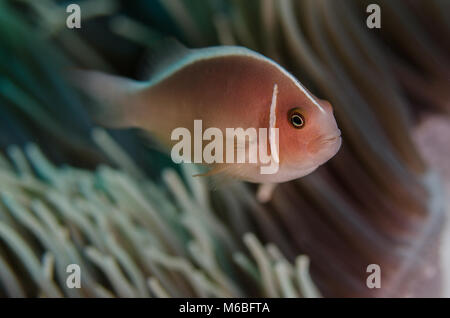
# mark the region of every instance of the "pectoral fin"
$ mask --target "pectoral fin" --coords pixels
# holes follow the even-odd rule
[[[270,201],[272,197],[274,191],[277,185],[278,184],[272,183],[263,183],[259,185],[256,196],[259,202],[264,203],[266,203]]]

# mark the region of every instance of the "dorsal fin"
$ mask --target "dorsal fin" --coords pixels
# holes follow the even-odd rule
[[[145,55],[143,64],[139,75],[139,79],[145,81],[149,80],[161,72],[166,70],[191,52],[191,51],[176,39],[172,37],[166,37],[151,46],[148,50]]]

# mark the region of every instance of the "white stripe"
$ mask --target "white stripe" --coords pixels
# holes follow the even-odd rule
[[[278,149],[276,143],[275,137],[276,121],[276,110],[277,102],[278,88],[277,84],[275,84],[273,89],[273,93],[272,100],[270,108],[269,131],[269,142],[271,150],[271,155],[277,164],[279,162]]]
[[[179,70],[188,65],[201,60],[206,60],[219,57],[232,56],[247,56],[269,63],[274,66],[279,70],[293,82],[305,95],[321,112],[325,113],[325,111],[317,102],[300,82],[291,74],[281,66],[272,60],[258,53],[243,47],[233,46],[218,46],[216,47],[212,47],[201,49],[196,49],[190,50],[192,53],[186,55],[178,61],[151,79],[149,84],[153,85],[167,78]]]

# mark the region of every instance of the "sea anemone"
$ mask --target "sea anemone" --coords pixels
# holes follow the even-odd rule
[[[196,179],[186,186],[176,172],[170,169],[163,171],[163,184],[159,185],[142,177],[143,173],[109,136],[104,130],[94,130],[94,138],[101,148],[114,158],[122,169],[116,170],[103,165],[93,172],[67,166],[59,168],[50,163],[35,144],[28,144],[23,152],[13,145],[7,151],[12,161],[0,157],[0,239],[0,280],[3,294],[10,297],[38,296],[43,297],[236,297],[248,296],[293,297],[315,297],[319,295],[308,273],[308,257],[298,256],[293,266],[274,244],[263,245],[253,233],[247,233],[242,237],[247,250],[217,217],[211,207],[207,190],[203,181]],[[81,288],[68,288],[66,270],[71,263],[79,266]],[[193,173],[187,165],[182,170],[188,174]]]

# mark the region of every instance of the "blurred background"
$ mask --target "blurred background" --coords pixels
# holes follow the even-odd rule
[[[107,0],[73,1],[39,0],[0,0],[0,297],[418,297],[448,297],[450,284],[445,268],[450,262],[450,233],[446,228],[450,187],[450,0],[367,1],[363,0],[137,0],[133,1]],[[278,186],[270,203],[262,204],[255,198],[255,185],[240,183],[214,189],[206,178],[191,178],[197,167],[174,165],[168,155],[150,146],[148,139],[136,130],[107,130],[97,125],[88,115],[93,103],[70,84],[65,75],[72,68],[94,69],[142,80],[149,51],[168,35],[191,47],[239,44],[268,56],[289,70],[316,96],[331,101],[343,138],[343,145],[336,157],[307,177]],[[67,6],[72,3],[81,6],[81,29],[66,28]],[[366,7],[374,2],[381,8],[381,29],[368,29]],[[368,264],[378,264],[381,269],[381,289],[371,289],[366,286]],[[81,269],[81,289],[67,288],[67,264],[78,264]]]

